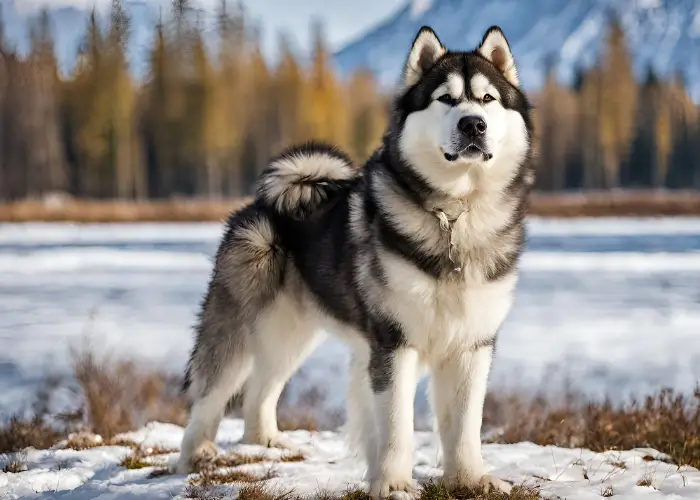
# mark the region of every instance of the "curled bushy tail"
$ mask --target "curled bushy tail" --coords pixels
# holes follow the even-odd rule
[[[359,173],[353,166],[349,157],[335,147],[317,143],[309,143],[305,145],[290,148],[271,161],[269,166],[260,177],[256,193],[258,199],[278,213],[297,218],[303,218],[320,207],[337,193],[346,187],[356,179]]]

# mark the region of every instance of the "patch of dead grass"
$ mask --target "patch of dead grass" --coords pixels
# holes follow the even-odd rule
[[[281,462],[300,462],[306,460],[306,456],[302,453],[300,452],[296,452],[298,453],[288,454],[283,454],[280,459]]]
[[[652,487],[653,489],[653,475],[647,473],[637,482],[637,486],[644,487]]]
[[[608,399],[600,402],[588,402],[581,395],[571,391],[560,401],[554,401],[543,396],[537,397],[529,401],[513,396],[490,395],[489,421],[485,421],[485,426],[491,425],[502,430],[490,440],[502,443],[514,443],[528,441],[538,444],[574,448],[582,447],[598,452],[613,450],[625,450],[641,447],[653,448],[671,457],[675,464],[700,468],[700,384],[690,396],[670,389],[665,389],[641,399],[634,398],[624,403],[615,403]],[[513,415],[518,417],[510,419],[501,415]],[[503,412],[498,416],[495,411]]]
[[[49,448],[65,436],[63,433],[46,423],[42,415],[38,415],[29,419],[23,419],[19,417],[13,417],[4,425],[0,426],[0,453],[8,453],[20,451],[31,446],[38,449],[44,449]]]
[[[484,429],[499,429],[491,435],[490,441],[502,443],[533,442],[537,444],[586,448],[598,452],[646,447],[655,449],[671,457],[672,463],[700,468],[700,386],[691,394],[680,394],[668,388],[644,398],[632,399],[624,403],[615,403],[610,400],[590,402],[574,390],[567,390],[563,397],[539,396],[528,398],[516,394],[490,393],[485,406]],[[187,413],[185,400],[179,395],[179,378],[146,368],[133,361],[98,356],[87,348],[74,353],[75,376],[83,398],[83,405],[73,413],[50,417],[48,400],[61,382],[53,378],[38,392],[34,406],[37,416],[30,419],[13,418],[0,427],[0,453],[16,452],[31,447],[42,449],[50,448],[58,441],[67,439],[67,448],[83,449],[106,445],[126,446],[134,450],[132,461],[124,466],[139,467],[148,455],[137,443],[113,436],[142,426],[152,420],[184,424]],[[294,405],[281,403],[280,427],[284,429],[319,429],[314,410],[324,406],[324,393],[318,390],[311,390],[294,399]],[[234,454],[215,457],[204,469],[232,468],[263,461],[275,461],[269,458]],[[283,455],[277,461],[284,462],[302,461],[305,457],[300,454]],[[155,449],[151,454],[167,454],[176,450]],[[613,459],[610,463],[615,467],[624,468],[625,463]],[[297,407],[294,419],[284,408]],[[655,460],[650,456],[644,460]]]
[[[614,491],[613,486],[609,485],[607,486],[601,490],[601,496],[604,497],[610,497],[614,496]]]
[[[267,474],[263,475],[258,475],[245,471],[232,469],[224,470],[207,469],[200,472],[189,480],[190,485],[197,486],[214,486],[226,484],[247,483],[251,483],[263,481],[268,479],[273,476]]]
[[[132,453],[126,455],[119,464],[128,469],[140,469],[148,467],[156,467],[157,469],[152,472],[149,477],[159,477],[165,475],[167,471],[162,464],[149,460],[149,458],[165,455],[177,452],[179,450],[157,447],[140,447],[135,449]]]
[[[185,498],[189,499],[204,500],[223,500],[228,494],[220,489],[220,488],[209,485],[205,486],[188,484],[185,488],[184,493]]]
[[[26,454],[22,452],[18,453],[13,453],[5,455],[5,459],[3,461],[1,456],[0,458],[0,462],[4,462],[1,469],[3,473],[19,473],[28,470],[27,459]]]
[[[469,499],[478,500],[537,500],[541,498],[537,489],[516,486],[510,496],[499,492],[485,492],[479,489],[471,488],[449,488],[439,483],[430,482],[423,486],[418,493],[418,499],[423,500],[465,500]],[[277,490],[270,488],[263,484],[258,483],[243,486],[239,491],[238,500],[371,500],[370,494],[360,489],[350,489],[338,493],[320,490],[310,495],[300,495],[291,490]],[[213,486],[187,490],[188,498],[194,498],[200,500],[210,500],[224,498],[224,496],[215,496],[222,493]]]
[[[515,486],[510,495],[494,490],[486,491],[482,488],[474,487],[450,487],[442,483],[431,481],[424,485],[421,490],[419,496],[419,500],[465,500],[469,499],[478,500],[538,500],[541,498],[538,489],[533,487]]]
[[[184,425],[187,417],[187,405],[179,390],[177,379],[163,372],[142,367],[139,363],[130,360],[112,359],[107,356],[100,357],[88,348],[73,353],[73,362],[74,374],[83,395],[85,420],[91,431],[107,439],[119,433],[139,428],[152,420]]]

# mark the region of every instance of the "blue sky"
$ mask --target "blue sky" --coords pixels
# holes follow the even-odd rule
[[[278,30],[284,30],[296,39],[302,49],[308,46],[310,21],[315,17],[320,17],[325,23],[327,38],[335,49],[362,33],[362,32],[405,4],[410,0],[243,0],[246,7],[255,19],[262,23],[266,49],[274,51]],[[31,9],[43,4],[58,5],[74,5],[84,8],[89,8],[96,4],[105,6],[110,0],[15,0],[17,6]],[[212,6],[217,4],[219,0],[195,0],[199,4]],[[144,0],[148,2],[170,3],[168,0]]]

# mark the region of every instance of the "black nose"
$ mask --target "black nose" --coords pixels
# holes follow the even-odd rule
[[[467,116],[460,119],[458,123],[458,129],[468,137],[471,139],[474,139],[481,135],[486,131],[487,127],[485,121],[481,118],[477,116]]]

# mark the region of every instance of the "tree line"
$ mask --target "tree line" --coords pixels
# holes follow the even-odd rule
[[[10,47],[0,32],[0,199],[11,200],[63,192],[78,197],[134,199],[161,198],[175,195],[215,199],[249,194],[253,181],[271,156],[287,145],[314,138],[338,144],[359,162],[365,160],[379,142],[384,131],[389,101],[369,72],[358,71],[345,80],[337,77],[320,25],[312,26],[313,46],[309,60],[301,62],[281,36],[278,62],[272,67],[262,55],[259,32],[250,22],[241,6],[221,1],[216,14],[216,49],[211,51],[198,11],[190,0],[174,0],[170,11],[156,25],[146,78],[138,82],[129,70],[127,56],[130,21],[120,0],[112,0],[106,29],[93,12],[86,21],[86,34],[74,69],[68,76],[59,73],[48,14],[45,10],[32,25],[30,51],[21,55]],[[572,87],[560,85],[551,70],[545,86],[534,98],[537,133],[538,188],[546,190],[640,187],[700,188],[700,114],[685,89],[681,77],[663,80],[650,71],[645,82],[637,83],[621,26],[612,20],[600,66],[580,71]]]

